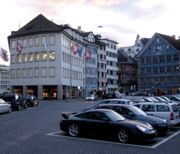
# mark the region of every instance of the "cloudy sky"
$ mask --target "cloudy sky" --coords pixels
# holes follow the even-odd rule
[[[0,46],[8,50],[7,36],[10,35],[11,31],[16,31],[38,15],[43,14],[47,18],[51,20],[57,24],[68,24],[74,28],[77,28],[77,26],[81,26],[82,30],[87,31],[92,31],[96,34],[100,34],[104,37],[108,37],[118,42],[119,42],[118,46],[128,46],[133,45],[137,34],[141,37],[151,37],[156,31],[163,34],[180,36],[180,22],[179,18],[180,12],[179,5],[180,7],[180,0],[22,0],[7,0],[1,2],[0,9],[0,17],[1,21],[0,26]],[[104,28],[97,28],[101,25]],[[0,64],[2,61],[0,58]]]

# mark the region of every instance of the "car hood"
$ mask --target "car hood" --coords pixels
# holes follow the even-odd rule
[[[159,123],[165,123],[165,120],[154,116],[147,116],[149,115],[145,116],[141,115],[143,116],[138,116],[138,120],[144,121],[152,125]]]

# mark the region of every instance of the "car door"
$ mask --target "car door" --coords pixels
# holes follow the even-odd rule
[[[104,135],[108,133],[109,126],[108,123],[108,118],[105,114],[101,112],[96,111],[94,112],[89,113],[88,126],[91,133],[100,135]]]

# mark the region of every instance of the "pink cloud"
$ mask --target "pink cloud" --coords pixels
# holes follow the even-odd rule
[[[90,3],[94,5],[101,6],[109,6],[121,4],[126,2],[126,0],[91,0],[91,2]]]

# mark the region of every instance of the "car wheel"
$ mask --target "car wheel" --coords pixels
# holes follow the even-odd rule
[[[69,127],[68,132],[70,136],[75,137],[79,135],[80,131],[79,132],[79,127],[75,124],[71,124]]]
[[[123,129],[121,129],[120,131],[119,129],[118,136],[118,140],[123,143],[127,143],[129,140],[129,134],[127,130]]]

